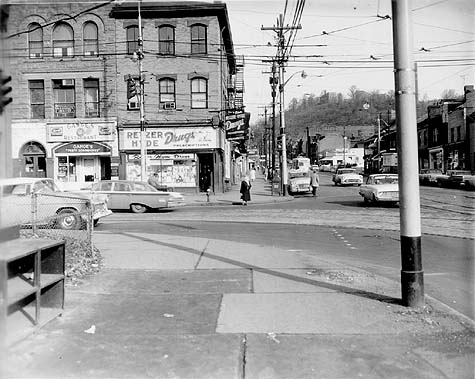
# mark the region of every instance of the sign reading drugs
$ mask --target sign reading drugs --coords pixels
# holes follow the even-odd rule
[[[218,130],[211,128],[187,128],[170,128],[150,129],[145,131],[146,149],[185,149],[218,148]],[[141,132],[137,129],[124,129],[120,131],[120,144],[119,148],[122,150],[137,150],[141,148]]]

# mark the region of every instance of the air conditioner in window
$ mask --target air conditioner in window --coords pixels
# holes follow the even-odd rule
[[[42,57],[42,53],[38,52],[36,53],[32,53],[30,54],[30,58],[40,58]]]
[[[63,79],[62,82],[62,86],[74,86],[74,79]]]
[[[139,103],[135,101],[129,101],[128,104],[128,110],[137,110],[141,107],[139,107]]]
[[[97,54],[97,52],[95,51],[86,51],[85,54],[85,56],[96,56]]]
[[[163,107],[165,110],[169,110],[176,109],[176,105],[175,102],[165,102],[163,106]]]

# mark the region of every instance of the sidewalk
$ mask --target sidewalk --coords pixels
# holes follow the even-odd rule
[[[52,321],[34,335],[12,347],[5,367],[5,378],[185,378],[189,379],[314,378],[474,378],[474,325],[429,297],[424,310],[416,310],[399,306],[400,288],[399,283],[305,253],[273,247],[211,239],[146,233],[116,233],[95,231],[94,240],[104,259],[103,269],[80,285],[66,287],[64,315]],[[253,185],[253,203],[286,199],[266,195],[264,179],[258,178]],[[239,188],[213,197],[212,204],[239,201]]]
[[[232,186],[230,190],[226,192],[221,192],[211,193],[208,200],[206,193],[184,193],[185,199],[187,206],[200,206],[231,205],[242,205],[242,201],[240,199],[240,182],[237,184]],[[257,172],[256,178],[251,184],[251,200],[248,205],[256,204],[271,203],[276,202],[289,201],[293,199],[291,196],[279,196],[278,189],[274,188],[274,193],[272,193],[272,183],[265,180],[263,175]]]

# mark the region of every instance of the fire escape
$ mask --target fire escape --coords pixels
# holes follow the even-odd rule
[[[228,92],[228,104],[227,115],[232,115],[239,114],[244,112],[243,96],[244,90],[244,56],[236,56],[236,72],[234,75],[230,75],[229,79]]]

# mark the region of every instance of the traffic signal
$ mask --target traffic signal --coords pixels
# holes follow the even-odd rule
[[[283,135],[278,135],[277,138],[277,149],[278,151],[282,151],[282,147],[283,147],[282,143]]]
[[[130,99],[136,96],[137,95],[137,91],[136,82],[129,74],[129,76],[127,80],[127,98]]]
[[[10,96],[6,96],[13,90],[11,86],[7,85],[11,80],[11,76],[6,76],[4,75],[2,70],[0,70],[0,114],[3,113],[4,107],[10,103],[12,102],[12,98]]]

